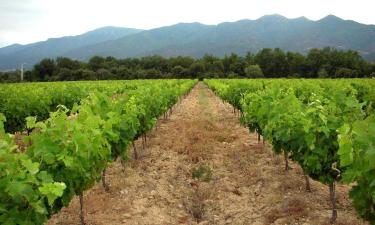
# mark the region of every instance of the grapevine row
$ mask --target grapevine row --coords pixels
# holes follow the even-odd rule
[[[357,182],[350,194],[359,215],[375,224],[375,159],[374,155],[375,132],[373,107],[375,102],[375,80],[367,80],[238,80],[207,80],[206,83],[223,99],[231,104],[241,112],[241,122],[247,126],[252,132],[256,131],[272,144],[274,153],[284,154],[286,163],[286,169],[288,169],[287,161],[291,159],[299,164],[307,176],[329,186],[330,198],[332,205],[332,222],[337,218],[335,187],[335,183],[339,181],[347,183]],[[308,181],[305,189],[310,190]]]
[[[126,90],[135,89],[154,82],[149,80],[134,80],[132,81],[90,81],[68,82],[19,83],[15,84],[0,84],[0,112],[6,116],[7,120],[4,125],[7,132],[15,132],[26,128],[25,118],[29,116],[36,116],[38,121],[46,120],[49,116],[49,112],[54,111],[58,105],[64,105],[68,108],[71,109],[75,103],[79,103],[79,101],[88,96],[90,92],[95,91],[110,94],[121,93]]]
[[[67,206],[75,195],[79,195],[82,203],[83,192],[94,185],[98,181],[109,164],[118,158],[125,160],[128,156],[127,148],[134,139],[150,130],[155,125],[156,119],[174,105],[182,95],[188,92],[196,82],[191,80],[170,81],[154,81],[136,88],[126,90],[116,95],[99,92],[92,92],[78,104],[75,104],[71,110],[64,106],[59,106],[57,111],[51,113],[47,120],[38,122],[35,117],[27,117],[27,128],[33,131],[22,140],[28,145],[25,152],[20,152],[19,147],[15,144],[13,135],[5,132],[4,127],[5,117],[0,114],[0,223],[9,225],[18,224],[42,224],[55,213],[59,211],[63,206]],[[81,223],[85,222],[81,213]]]

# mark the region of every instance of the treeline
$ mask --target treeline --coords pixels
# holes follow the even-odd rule
[[[52,59],[47,58],[34,65],[33,69],[24,73],[24,80],[29,81],[58,81],[81,80],[105,80],[130,79],[186,78],[276,78],[280,77],[329,78],[375,77],[375,64],[365,60],[355,51],[342,51],[332,48],[316,49],[312,49],[305,55],[294,52],[286,52],[278,48],[273,49],[265,48],[255,54],[249,53],[244,56],[233,54],[221,58],[208,54],[198,59],[186,56],[172,57],[168,58],[157,55],[138,58],[133,58],[117,59],[113,57],[104,57],[94,56],[87,62],[83,62],[63,57]],[[20,71],[0,73],[0,82],[18,82]]]

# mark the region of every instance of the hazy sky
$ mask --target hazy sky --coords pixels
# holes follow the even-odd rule
[[[44,40],[50,37],[56,37],[79,34],[103,26],[117,26],[148,29],[183,22],[200,22],[206,24],[216,24],[227,21],[234,21],[242,19],[256,19],[266,14],[280,14],[290,18],[304,16],[313,20],[317,20],[329,14],[333,14],[344,19],[349,19],[368,24],[375,24],[375,0],[244,0],[117,0],[0,0],[0,47],[14,43],[24,44]]]

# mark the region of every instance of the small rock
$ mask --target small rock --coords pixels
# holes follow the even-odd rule
[[[199,185],[200,184],[196,181],[194,180],[190,182],[190,185],[193,187],[198,187]]]
[[[237,195],[240,196],[242,196],[242,194],[236,187],[232,192]]]
[[[125,213],[124,215],[123,213],[123,217],[125,217],[127,219],[131,218],[131,215],[129,213]]]
[[[124,190],[122,190],[121,189],[120,194],[124,195],[129,193],[128,192],[125,188]]]

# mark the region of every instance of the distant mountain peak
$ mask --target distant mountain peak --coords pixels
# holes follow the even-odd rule
[[[280,48],[284,50],[305,53],[312,48],[318,48],[331,47],[339,49],[351,49],[357,51],[369,60],[375,60],[375,26],[362,24],[353,21],[345,20],[333,15],[329,15],[317,21],[310,20],[305,17],[289,19],[278,14],[270,14],[255,20],[241,20],[234,22],[226,22],[216,25],[205,25],[197,22],[189,23],[181,23],[149,30],[140,30],[109,26],[90,31],[80,35],[57,39],[25,45],[16,45],[0,48],[0,69],[9,69],[19,67],[20,63],[26,62],[30,67],[35,63],[46,57],[53,58],[60,56],[70,57],[81,60],[87,60],[94,55],[105,56],[111,56],[120,58],[131,57],[139,57],[157,54],[168,57],[180,55],[197,57],[201,57],[206,53],[219,56],[234,53],[242,55],[249,51],[256,52],[263,48]]]
[[[183,25],[181,26],[188,25],[204,25],[202,23],[198,22],[181,22],[174,25]]]
[[[9,48],[13,48],[22,47],[23,45],[18,43],[14,43],[14,44],[7,45],[3,47],[0,48],[0,49]]]
[[[24,45],[17,43],[12,44],[4,47],[17,47],[22,46]]]
[[[266,20],[270,21],[271,20],[287,20],[289,19],[279,14],[268,14],[270,15],[265,15],[259,18],[258,20],[262,21],[263,19],[263,21]]]
[[[118,31],[125,30],[130,30],[137,31],[135,30],[142,31],[141,29],[132,28],[113,26],[105,26],[103,27],[97,28],[93,30],[86,32],[87,33],[100,32],[105,31],[120,30]]]
[[[135,29],[133,28],[127,28],[115,26],[102,26],[104,27],[100,27],[93,30],[92,31],[102,30],[111,29]]]
[[[197,22],[180,22],[182,23],[178,23],[170,26],[168,27],[185,27],[183,28],[196,27],[207,26],[207,25]]]
[[[319,20],[320,21],[343,21],[343,19],[341,19],[341,18],[331,14],[328,15]]]
[[[60,56],[64,56],[66,52],[87,46],[114,40],[142,31],[142,30],[130,28],[114,27],[106,26],[108,27],[102,27],[79,35],[71,36],[66,36],[55,38],[50,38],[45,41],[42,41],[25,45],[19,45],[15,44],[4,48],[0,48],[0,69],[14,69],[21,63],[27,63],[27,66],[30,66],[44,58],[54,58]]]
[[[295,20],[306,21],[311,21],[311,20],[304,16],[299,17],[295,18]]]

